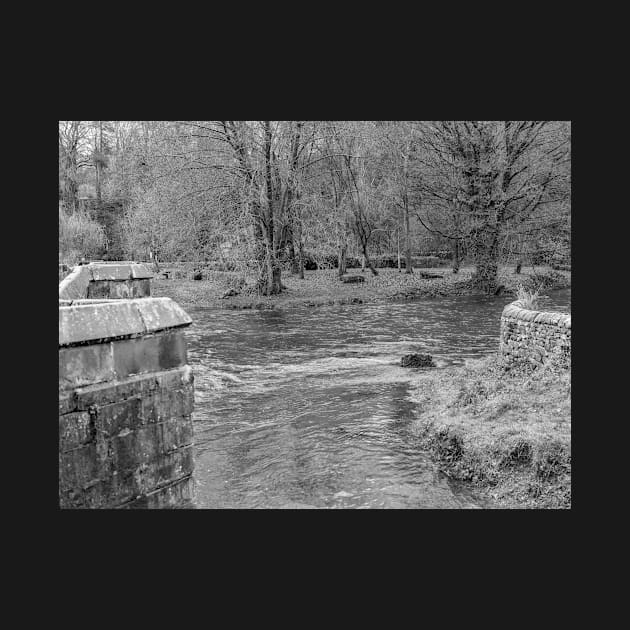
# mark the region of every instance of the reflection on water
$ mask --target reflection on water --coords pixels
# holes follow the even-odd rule
[[[415,371],[399,367],[400,356],[408,352],[429,352],[440,368],[497,350],[500,312],[509,299],[479,297],[433,298],[417,302],[334,306],[284,311],[226,311],[207,309],[187,309],[194,322],[189,331],[189,361],[195,373],[195,452],[196,505],[200,508],[449,508],[476,507],[467,495],[454,488],[421,451],[409,428],[417,407],[408,397],[408,385]],[[543,302],[542,309],[570,311],[570,290],[561,290]]]

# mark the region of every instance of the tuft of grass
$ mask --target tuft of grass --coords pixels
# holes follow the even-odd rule
[[[523,287],[523,285],[519,285],[517,288],[516,296],[518,300],[522,303],[523,307],[530,310],[537,310],[539,306],[539,301],[541,288],[540,286],[534,291],[530,291]]]

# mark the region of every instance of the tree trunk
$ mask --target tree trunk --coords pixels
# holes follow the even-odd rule
[[[406,198],[405,201],[405,242],[406,274],[413,274],[412,263],[412,259],[410,237],[410,232],[409,211]]]
[[[304,279],[304,263],[303,248],[303,244],[301,238],[301,234],[298,244],[299,269],[299,277],[300,279]]]
[[[408,159],[409,147],[408,144],[403,155],[403,169],[404,193],[403,197],[404,205],[405,235],[405,249],[406,267],[405,274],[413,274],[411,256],[410,229],[409,212],[408,187]]]
[[[453,274],[457,274],[459,272],[461,259],[460,258],[460,244],[459,239],[453,239],[452,254],[453,252],[452,270]]]
[[[266,291],[263,293],[268,296],[277,294],[281,292],[281,268],[274,259],[273,243],[272,239],[267,239],[265,256],[266,282]]]
[[[271,148],[272,138],[270,121],[265,121],[264,126],[265,144],[264,148],[265,154],[265,178],[267,205],[266,225],[264,225],[265,245],[266,245],[265,254],[266,285],[265,290],[265,295],[273,295],[281,292],[281,269],[277,260],[275,247],[274,214],[274,203],[271,156]]]
[[[293,239],[293,235],[292,233],[288,244],[289,250],[289,256],[291,267],[291,274],[296,276],[299,272],[299,264],[297,259],[296,252]]]
[[[474,257],[476,269],[473,278],[473,282],[486,293],[494,293],[497,287],[498,267],[498,230],[497,226],[487,227],[483,228],[483,235],[477,235],[475,244]]]
[[[346,256],[347,246],[343,245],[339,247],[338,260],[338,275],[341,276],[346,273],[347,265]]]
[[[102,200],[101,184],[102,172],[101,174],[102,164],[101,160],[102,158],[102,121],[99,121],[99,137],[98,144],[95,140],[95,148],[96,158],[95,162],[96,178],[96,196],[99,209],[103,201]]]
[[[365,269],[365,265],[367,265],[374,276],[377,276],[378,274],[377,270],[374,267],[369,257],[367,250],[367,244],[362,242],[363,262],[363,267],[362,271],[366,270]]]

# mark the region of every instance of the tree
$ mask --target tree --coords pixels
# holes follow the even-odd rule
[[[420,161],[421,176],[417,178],[417,192],[426,202],[422,213],[418,213],[419,219],[425,227],[465,246],[476,267],[474,282],[488,293],[496,289],[498,265],[509,238],[544,230],[550,225],[549,215],[543,211],[544,207],[563,201],[568,193],[566,164],[569,141],[558,125],[547,121],[436,121],[419,125],[420,135],[427,151]]]
[[[410,219],[411,207],[411,170],[416,151],[415,128],[406,121],[387,121],[381,125],[381,137],[384,150],[385,164],[385,175],[391,186],[390,194],[393,203],[399,211],[397,214],[402,215],[402,221],[398,220],[398,231],[404,226],[405,273],[409,274],[413,273],[412,261]]]
[[[78,209],[77,197],[79,174],[79,169],[89,165],[90,161],[84,154],[87,148],[88,128],[84,121],[59,121],[58,137],[59,141],[59,199],[70,212],[74,212]]]

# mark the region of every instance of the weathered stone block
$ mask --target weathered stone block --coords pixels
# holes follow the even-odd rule
[[[193,508],[192,502],[194,497],[194,483],[192,477],[187,477],[159,489],[135,500],[120,506],[121,509],[153,509],[176,508]]]
[[[61,453],[84,445],[93,440],[95,436],[95,429],[88,412],[72,412],[59,417],[59,449]]]
[[[133,430],[125,429],[118,436],[114,437],[109,440],[109,446],[113,467],[119,474],[127,470],[135,469],[142,464],[147,464],[158,456],[159,452],[159,429],[154,425],[149,425]]]
[[[193,441],[193,428],[191,416],[185,416],[166,421],[158,425],[162,433],[161,438],[161,445],[165,453],[170,452],[184,446],[192,445]]]
[[[87,294],[87,288],[91,280],[91,272],[84,266],[76,266],[74,270],[59,283],[59,298],[70,300],[85,298]]]
[[[120,340],[113,343],[114,370],[118,378],[123,378],[135,374],[161,371],[182,366],[187,363],[187,351],[185,338],[182,332],[170,332],[126,340]]]
[[[161,422],[174,417],[179,417],[192,414],[194,403],[194,394],[192,384],[184,384],[178,389],[163,389],[157,390],[142,398],[142,408],[140,412],[145,422]]]
[[[149,300],[135,303],[137,308],[142,317],[148,332],[152,332],[170,328],[182,326],[190,324],[192,320],[188,314],[175,302],[167,298],[153,298]]]
[[[146,265],[134,263],[135,264],[131,264],[131,277],[134,279],[151,279],[154,275]]]
[[[125,429],[134,430],[143,424],[140,412],[142,403],[140,396],[136,396],[117,402],[96,407],[95,412],[95,421],[99,432],[108,437],[113,437],[117,435]]]
[[[113,283],[107,280],[100,280],[96,281],[92,281],[87,288],[86,298],[91,299],[104,298],[109,299],[112,295],[111,286]],[[118,284],[124,285],[124,281]],[[125,295],[127,299],[130,295]]]
[[[84,411],[93,405],[104,405],[123,400],[135,396],[144,397],[154,391],[161,389],[179,389],[186,385],[192,385],[194,379],[191,366],[185,365],[179,368],[146,374],[135,375],[119,381],[82,387],[75,390],[76,401],[72,407]]]
[[[93,443],[59,454],[59,484],[60,492],[75,489],[81,489],[85,485],[94,480],[99,478],[99,459],[97,455],[96,445]]]
[[[101,298],[116,299],[135,299],[150,296],[150,279],[130,279],[128,280],[100,280],[91,282],[88,287],[87,292],[87,297],[91,299]]]
[[[194,465],[193,460],[193,446],[185,446],[176,450],[161,457],[157,463],[157,485],[162,486],[174,480],[187,476],[192,473]]]
[[[114,376],[114,362],[110,343],[83,346],[67,347],[59,347],[59,389],[64,390],[89,384],[113,380]]]
[[[71,412],[77,409],[77,400],[75,391],[70,390],[70,391],[59,392],[59,416],[61,416]]]
[[[117,472],[118,485],[128,493],[128,498],[133,498],[153,492],[158,488],[166,486],[191,475],[193,468],[193,453],[192,446],[186,446],[169,453],[162,453],[148,461],[139,462],[134,466]]]
[[[140,334],[145,332],[144,322],[133,301],[124,300],[93,304],[83,304],[59,308],[59,345],[62,346],[136,334]]]
[[[93,281],[108,280],[124,280],[131,279],[131,265],[127,264],[97,264],[93,263],[88,266]]]

